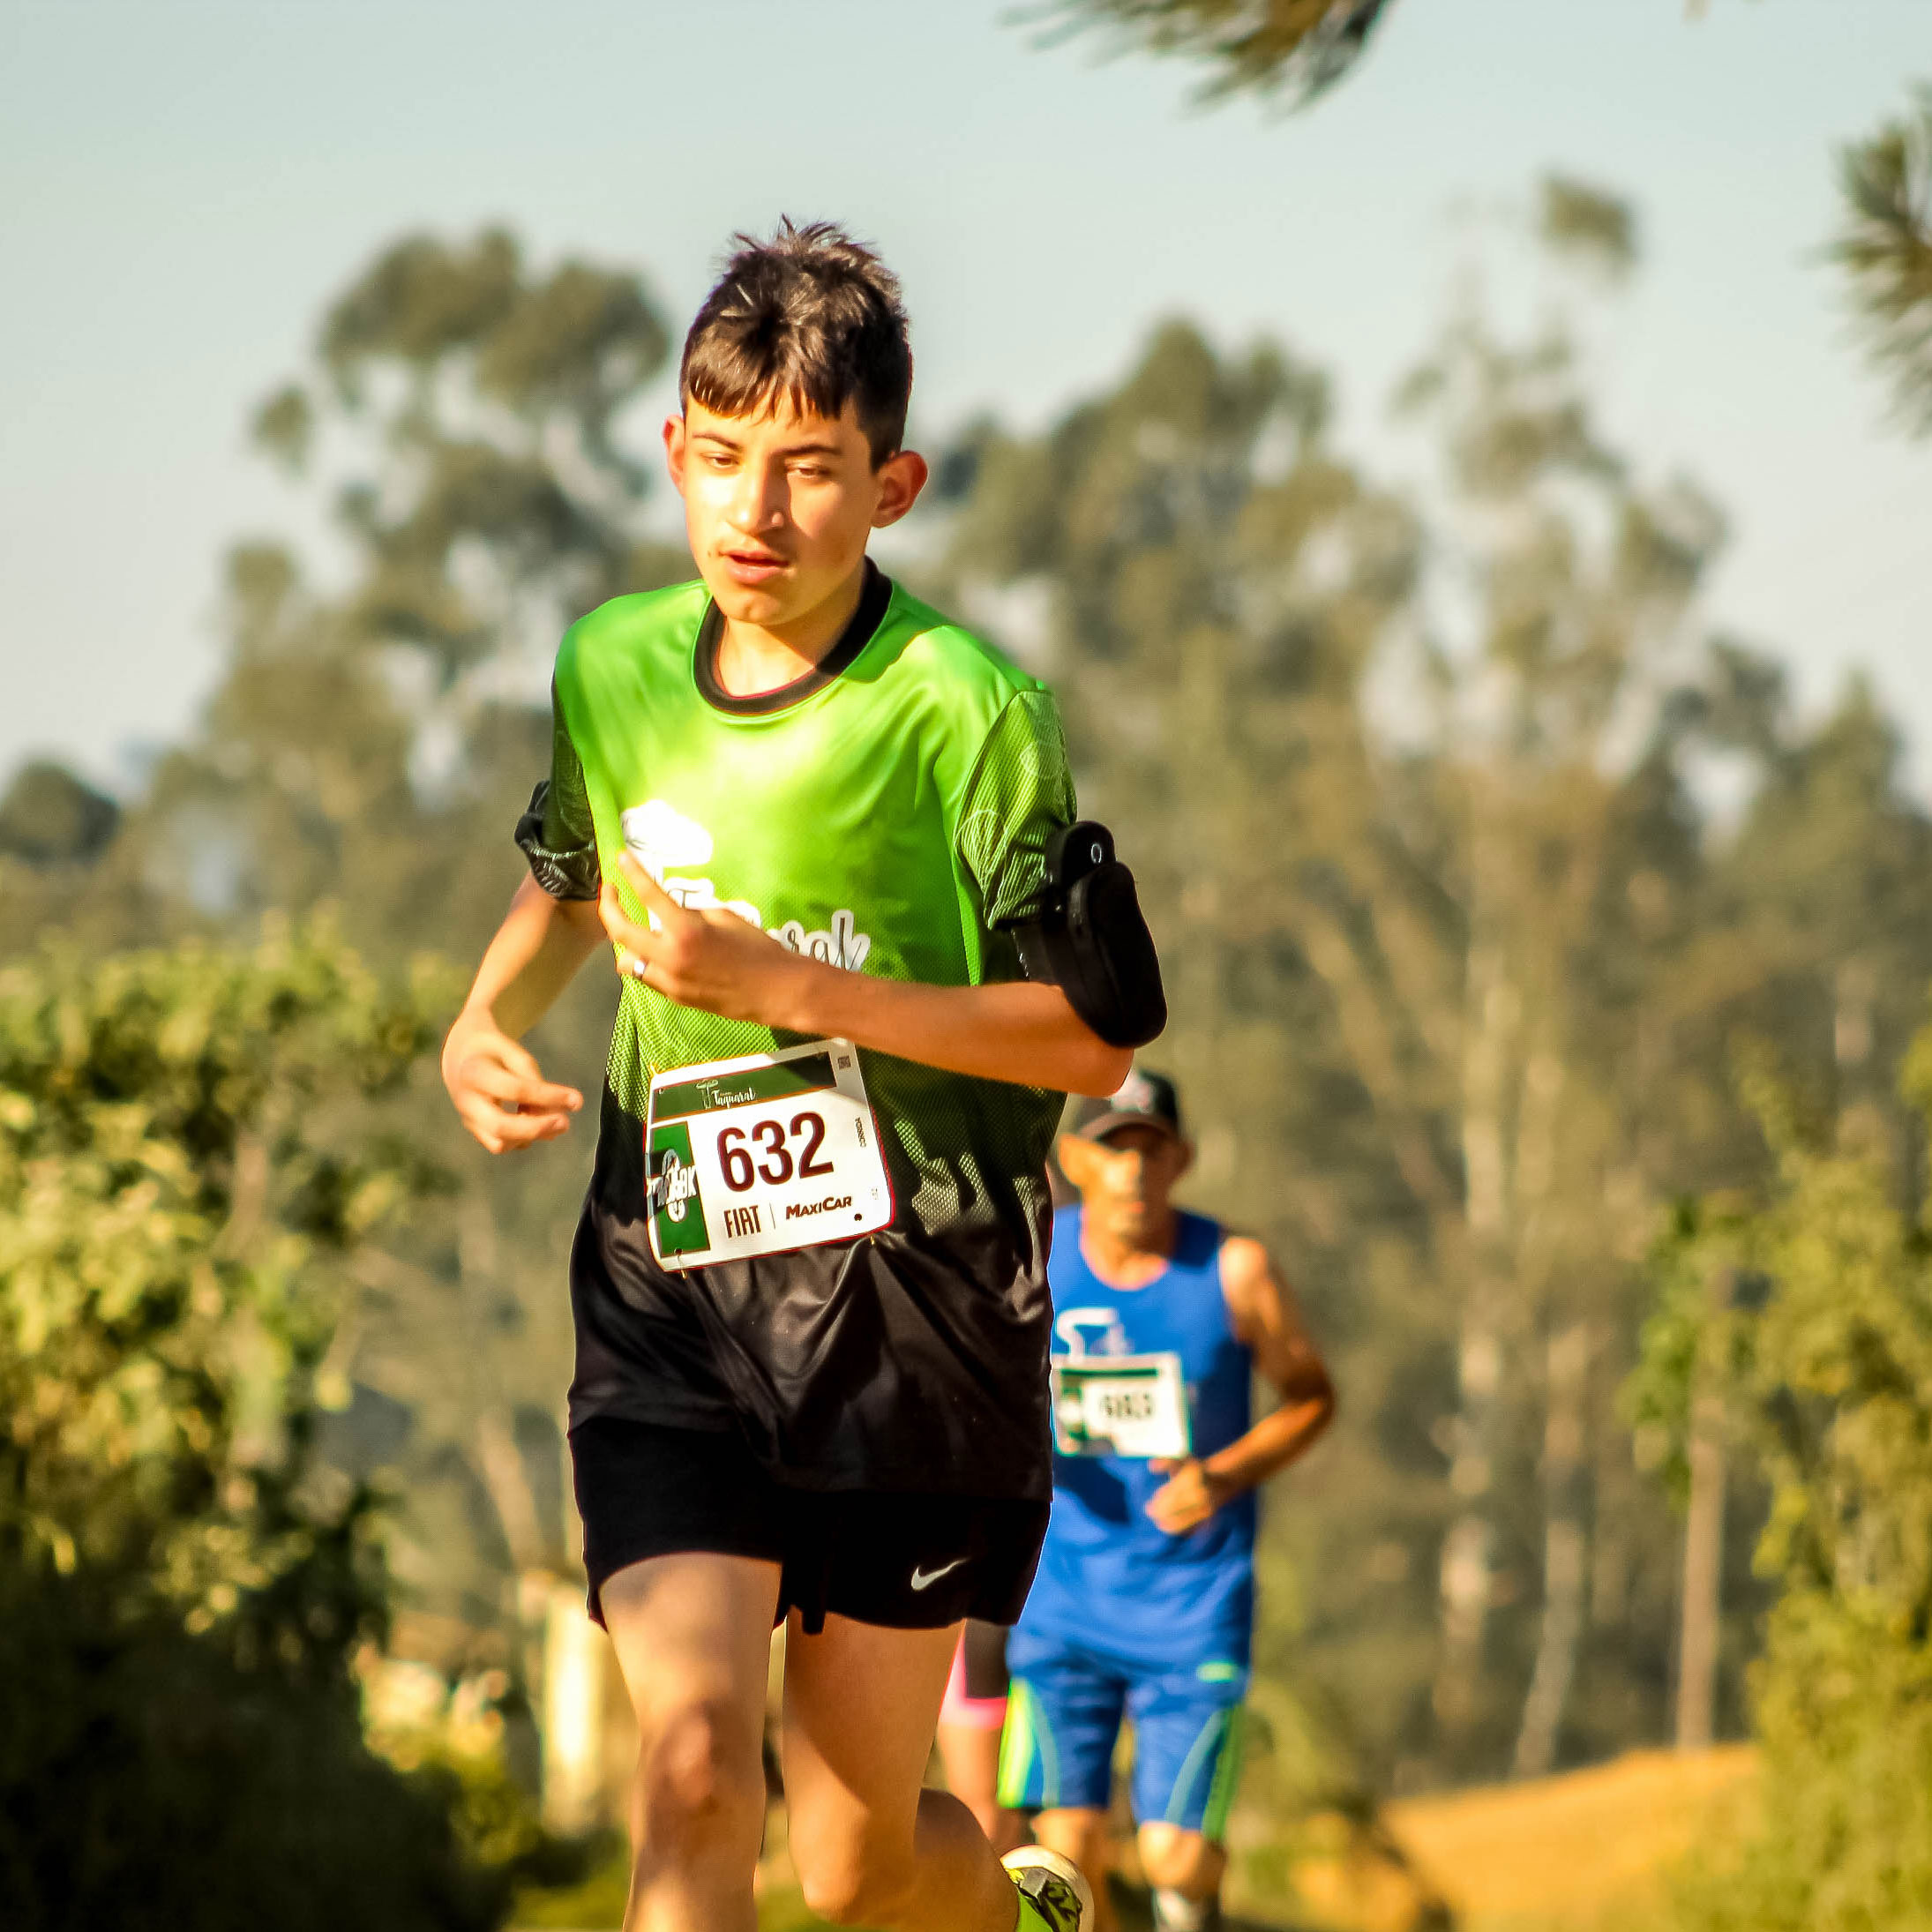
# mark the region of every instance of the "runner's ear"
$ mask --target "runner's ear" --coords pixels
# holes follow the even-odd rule
[[[1060,1164],[1068,1182],[1077,1190],[1083,1190],[1090,1183],[1093,1174],[1091,1154],[1093,1143],[1082,1136],[1071,1134],[1063,1134],[1059,1138],[1056,1151]]]

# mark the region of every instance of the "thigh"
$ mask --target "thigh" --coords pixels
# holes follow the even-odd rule
[[[601,1591],[604,1617],[642,1735],[646,1741],[689,1713],[701,1713],[721,1744],[757,1753],[763,1728],[771,1631],[778,1598],[780,1566],[770,1561],[702,1552],[685,1552],[651,1558],[627,1566],[606,1579]]]
[[[1112,1758],[1125,1703],[1127,1681],[1115,1666],[1074,1647],[1043,1643],[1037,1638],[1008,1647],[1012,1674],[1000,1767],[999,1796],[1001,1805],[1015,1809],[1105,1809],[1111,1794]]]
[[[1217,1841],[1223,1837],[1239,1774],[1243,1743],[1242,1702],[1246,1687],[1246,1672],[1225,1674],[1219,1666],[1208,1666],[1206,1674],[1187,1667],[1136,1677],[1128,1691],[1127,1708],[1135,1733],[1131,1799],[1139,1824],[1166,1824]]]
[[[796,1613],[787,1628],[783,1738],[784,1780],[793,1837],[848,1844],[890,1843],[910,1853],[917,1804],[958,1633],[956,1628],[897,1629],[865,1624],[832,1614],[817,1633],[808,1633]]]

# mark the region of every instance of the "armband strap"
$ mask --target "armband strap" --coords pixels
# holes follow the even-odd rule
[[[602,880],[599,857],[595,842],[563,851],[547,848],[543,841],[543,823],[550,785],[547,780],[537,783],[528,809],[518,820],[513,836],[539,886],[553,899],[570,901],[595,900],[599,895]]]
[[[1102,1039],[1115,1046],[1142,1047],[1159,1036],[1168,1017],[1157,956],[1141,910],[1131,871],[1114,857],[1112,834],[1095,821],[1080,821],[1054,834],[1048,845],[1045,883],[1037,911],[1014,932],[1026,978],[1060,985],[1080,1018]]]

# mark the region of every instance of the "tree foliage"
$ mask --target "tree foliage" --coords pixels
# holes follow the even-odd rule
[[[0,850],[38,868],[86,864],[105,850],[118,827],[121,814],[115,802],[56,762],[35,759],[20,768],[0,798]]]
[[[1695,1928],[1877,1932],[1923,1924],[1932,1906],[1932,1546],[1924,1501],[1932,1489],[1932,1249],[1926,1241],[1924,1202],[1901,1209],[1896,1162],[1867,1119],[1853,1117],[1833,1133],[1761,1073],[1752,1082],[1777,1160],[1776,1179],[1763,1206],[1687,1216],[1668,1251],[1665,1299],[1651,1336],[1651,1384],[1665,1391],[1682,1378],[1672,1369],[1695,1355],[1723,1393],[1735,1432],[1768,1480],[1771,1501],[1756,1561],[1778,1593],[1752,1685],[1763,1761],[1763,1829],[1741,1853],[1715,1853],[1686,1885],[1682,1920]],[[1756,1291],[1703,1314],[1669,1284],[1718,1269],[1750,1279]],[[1932,1028],[1921,1032],[1906,1061],[1905,1082],[1921,1119],[1932,1106]],[[1682,1412],[1666,1396],[1651,1404],[1668,1422]]]
[[[1292,106],[1305,105],[1338,81],[1358,61],[1389,0],[1044,0],[1030,16],[1070,32],[1098,28],[1122,42],[1161,55],[1177,55],[1203,64],[1209,71],[1203,94],[1210,100],[1241,92],[1258,93]]]
[[[108,1924],[133,1932],[250,1932],[267,1922],[296,1932],[488,1932],[503,1921],[512,1874],[478,1862],[458,1827],[460,1796],[446,1776],[401,1774],[363,1746],[353,1686],[311,1678],[273,1656],[247,1660],[219,1632],[191,1633],[168,1608],[130,1604],[121,1581],[86,1565],[68,1575],[29,1574],[0,1561],[0,1665],[9,1689],[0,1704],[0,1875],[11,1932],[82,1932]]]
[[[335,1669],[382,1603],[366,1567],[366,1496],[311,1483],[318,1380],[326,1386],[347,1257],[438,1182],[404,1139],[383,1134],[371,1106],[397,1092],[432,1041],[432,982],[388,995],[324,928],[274,931],[252,955],[194,948],[118,955],[88,967],[56,951],[0,972],[0,1399],[9,1420],[0,1448],[0,1547],[14,1565],[69,1572],[82,1565],[141,1575],[197,1629],[232,1626],[238,1645]]]
[[[1831,251],[1845,273],[1871,364],[1890,385],[1900,420],[1918,434],[1932,431],[1932,86],[1921,86],[1911,107],[1865,140],[1847,146],[1838,158],[1843,219]]]
[[[640,275],[575,258],[538,265],[505,232],[461,240],[409,236],[382,250],[348,280],[320,320],[311,363],[256,412],[256,438],[309,499],[333,514],[347,567],[333,571],[270,538],[238,543],[227,565],[229,663],[198,730],[165,759],[103,871],[121,894],[151,893],[160,930],[240,931],[266,910],[334,904],[348,936],[378,965],[399,970],[417,947],[473,958],[495,926],[521,868],[509,833],[550,760],[549,664],[564,625],[607,596],[681,575],[689,561],[652,541],[643,523],[644,478],[625,415],[664,363],[669,336]],[[410,1134],[458,1184],[396,1239],[356,1255],[336,1358],[343,1404],[329,1434],[348,1465],[406,1482],[409,1504],[384,1531],[406,1608],[457,1663],[487,1661],[521,1670],[519,1572],[567,1564],[560,1406],[571,1364],[568,1304],[558,1271],[582,1181],[567,1152],[505,1169],[468,1145],[435,1092],[403,1100]],[[608,1029],[609,988],[588,974],[540,1042],[561,1075],[595,1084]]]
[[[22,1932],[90,1926],[362,1925],[393,1932],[479,1931],[499,1921],[508,1882],[469,1860],[453,1820],[454,1793],[430,1778],[404,1779],[363,1748],[350,1659],[383,1629],[388,1599],[369,1489],[329,1469],[316,1453],[348,1268],[442,1181],[384,1120],[434,1038],[432,1017],[449,989],[426,970],[406,990],[385,989],[322,925],[274,927],[251,954],[191,946],[89,961],[58,947],[0,970],[0,1887]]]
[[[1295,1681],[1318,1677],[1363,1772],[1406,1785],[1576,1761],[1665,1734],[1677,1640],[1680,1531],[1639,1470],[1618,1392],[1637,1355],[1653,1232],[1673,1202],[1764,1184],[1766,1152],[1731,1073],[1741,1031],[1777,1038],[1808,1107],[1867,1122],[1904,1173],[1921,1142],[1891,1085],[1932,968],[1932,827],[1904,783],[1896,729],[1860,685],[1822,719],[1795,715],[1774,659],[1701,626],[1699,591],[1724,519],[1696,490],[1605,435],[1592,394],[1589,314],[1636,281],[1639,224],[1617,195],[1552,177],[1519,232],[1547,311],[1526,326],[1463,303],[1436,328],[1401,400],[1432,462],[1426,484],[1392,490],[1340,445],[1322,373],[1276,341],[1231,350],[1180,320],[1037,435],[985,422],[956,440],[895,570],[1024,657],[1060,692],[1085,807],[1116,825],[1164,952],[1174,1022],[1151,1059],[1179,1074],[1200,1144],[1194,1199],[1264,1233],[1284,1256],[1341,1372],[1343,1419],[1306,1479],[1291,1476],[1268,1520],[1260,1695],[1285,1714]],[[340,518],[341,571],[258,540],[230,558],[228,669],[206,713],[91,865],[0,857],[10,945],[39,923],[98,955],[137,932],[219,937],[334,899],[351,938],[386,972],[425,943],[472,955],[520,872],[506,833],[549,759],[544,678],[558,630],[591,602],[689,573],[688,559],[651,541],[626,416],[664,341],[640,278],[614,268],[535,266],[502,236],[384,250],[329,309],[311,366],[261,412],[261,438]],[[337,1466],[402,1492],[383,1539],[409,1637],[452,1666],[523,1670],[519,1575],[571,1565],[560,1411],[572,1345],[562,1268],[588,1149],[488,1165],[423,1084],[381,1104],[456,1186],[374,1239],[316,1249],[333,1297],[320,1432]],[[610,988],[593,971],[538,1041],[557,1074],[595,1083]],[[1730,1561],[1720,1723],[1743,1721],[1737,1666],[1756,1612],[1742,1511]]]
[[[1409,1778],[1539,1768],[1662,1732],[1674,1632],[1674,1530],[1636,1475],[1616,1392],[1635,1354],[1653,1219],[1682,1192],[1753,1179],[1763,1153],[1730,1082],[1732,1036],[1752,1026],[1797,1044],[1806,1077],[1856,1102],[1879,1097],[1932,962],[1924,816],[1902,789],[1890,729],[1859,687],[1818,727],[1797,723],[1770,660],[1697,626],[1697,594],[1724,519],[1691,485],[1648,475],[1597,427],[1585,361],[1560,322],[1514,334],[1471,307],[1454,312],[1403,392],[1409,418],[1439,453],[1434,487],[1406,499],[1374,485],[1333,444],[1322,376],[1273,344],[1225,356],[1185,323],[1159,329],[1132,371],[1036,438],[980,425],[941,473],[956,490],[939,595],[1015,642],[1063,694],[1084,806],[1115,825],[1167,961],[1173,1023],[1150,1057],[1180,1075],[1202,1149],[1195,1184],[1208,1205],[1265,1231],[1288,1260],[1339,1363],[1344,1409],[1316,1492],[1296,1488],[1271,1521],[1272,1601],[1299,1606],[1262,1633],[1265,1667],[1336,1687],[1384,1771]],[[1557,179],[1543,184],[1531,232],[1569,302],[1599,302],[1636,267],[1636,219],[1614,195]],[[1728,824],[1709,810],[1711,772],[1742,779],[1741,808]]]

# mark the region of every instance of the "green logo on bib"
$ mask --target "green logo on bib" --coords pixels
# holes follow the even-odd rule
[[[709,1248],[711,1240],[707,1224],[688,1127],[683,1120],[652,1125],[648,1160],[648,1179],[659,1254],[664,1256]]]

